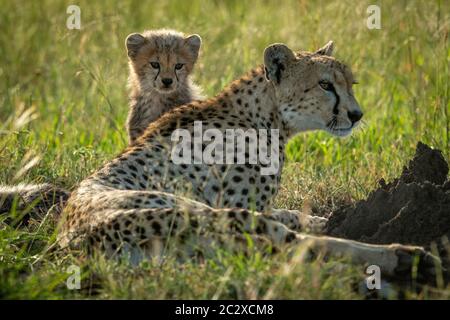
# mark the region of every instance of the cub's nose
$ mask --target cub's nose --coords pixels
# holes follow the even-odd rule
[[[363,116],[363,113],[360,111],[348,111],[347,113],[348,117],[352,123],[353,124],[360,120]]]
[[[174,81],[170,78],[164,78],[161,80],[165,87],[169,87],[173,82]]]

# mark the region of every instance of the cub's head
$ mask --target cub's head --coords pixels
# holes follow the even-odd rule
[[[363,114],[353,94],[352,86],[355,82],[350,69],[332,57],[333,44],[331,40],[327,45],[313,53],[305,52],[299,52],[295,53],[284,44],[274,44],[266,48],[264,54],[265,70],[267,79],[273,83],[281,115],[289,130],[294,134],[301,131],[321,129],[337,136],[348,136],[359,123]]]
[[[181,86],[184,86],[191,72],[198,57],[199,51],[201,44],[201,38],[197,35],[185,36],[179,32],[168,30],[158,30],[156,31],[147,31],[141,34],[137,33],[130,34],[126,39],[126,45],[131,68],[137,78],[142,90],[155,89],[162,93],[170,93],[176,90]]]

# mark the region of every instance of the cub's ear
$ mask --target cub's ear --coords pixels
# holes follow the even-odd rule
[[[315,54],[321,55],[332,56],[333,51],[334,47],[334,45],[333,41],[329,41],[326,45],[316,51]]]
[[[146,41],[145,37],[138,33],[135,33],[128,35],[125,42],[127,50],[128,55],[130,58],[134,58],[139,50],[145,42]]]
[[[295,61],[295,55],[292,50],[283,44],[272,44],[264,50],[264,56],[265,72],[266,78],[270,81],[276,82],[278,85],[282,81],[283,73],[291,62]]]
[[[185,38],[185,42],[192,54],[195,61],[197,59],[202,41],[200,36],[196,34],[192,35],[191,35]]]

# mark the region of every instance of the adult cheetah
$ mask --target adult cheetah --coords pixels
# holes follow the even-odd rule
[[[324,130],[338,136],[348,135],[361,119],[362,113],[352,91],[353,77],[349,68],[331,56],[333,45],[330,41],[326,46],[314,52],[294,52],[284,44],[273,44],[264,50],[264,65],[254,69],[212,99],[193,103],[174,109],[151,124],[137,142],[82,182],[72,194],[64,211],[64,218],[60,227],[58,239],[61,246],[97,248],[109,256],[126,254],[133,264],[150,256],[161,255],[167,243],[173,244],[181,254],[192,255],[198,247],[207,250],[212,243],[235,243],[238,249],[245,250],[249,237],[257,247],[279,248],[306,245],[313,254],[321,252],[326,255],[348,255],[356,263],[375,264],[381,267],[383,273],[394,276],[409,273],[416,254],[420,256],[419,273],[432,276],[436,259],[421,248],[401,245],[372,245],[347,240],[301,233],[303,222],[314,224],[316,219],[299,219],[290,211],[271,210],[271,204],[279,185],[286,141],[297,133],[308,130]],[[204,129],[213,128],[225,133],[226,129],[279,130],[279,145],[268,138],[268,148],[273,156],[278,154],[278,170],[274,174],[262,175],[261,170],[265,165],[259,160],[255,165],[247,162],[251,156],[246,148],[246,160],[245,164],[194,164],[175,164],[171,156],[175,144],[172,140],[174,130],[182,128],[194,134],[195,121],[201,121]],[[226,150],[226,154],[238,150]]]

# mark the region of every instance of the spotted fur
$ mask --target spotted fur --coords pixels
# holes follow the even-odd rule
[[[50,210],[58,216],[62,210],[62,206],[68,199],[70,192],[64,189],[56,187],[50,184],[20,184],[15,186],[0,186],[0,214],[9,213],[14,210],[18,213],[23,214],[18,216],[18,223],[24,224],[28,224],[30,218],[39,219],[46,215]]]
[[[349,68],[331,57],[319,53],[293,52],[283,44],[276,44],[266,48],[264,56],[265,66],[254,69],[212,99],[191,103],[170,111],[149,126],[134,144],[82,182],[72,194],[66,207],[58,238],[61,246],[79,247],[84,245],[91,249],[99,249],[109,256],[126,254],[134,264],[150,256],[162,255],[167,244],[172,244],[179,252],[189,256],[200,250],[207,250],[214,243],[229,245],[235,243],[239,249],[246,251],[249,237],[258,248],[276,248],[308,246],[315,255],[322,251],[325,255],[349,255],[355,262],[380,265],[383,274],[396,275],[409,274],[416,254],[420,256],[419,274],[430,275],[436,260],[421,248],[397,245],[377,246],[340,239],[309,235],[292,229],[303,228],[302,219],[288,226],[281,222],[291,221],[283,212],[271,210],[271,203],[278,190],[284,158],[284,147],[289,138],[302,131],[321,129],[340,136],[343,130],[351,130],[359,121],[349,119],[352,112],[361,112],[351,89],[353,80]],[[276,175],[262,176],[259,169],[264,164],[175,164],[171,159],[172,142],[170,138],[175,128],[183,128],[192,132],[195,120],[202,121],[205,128],[215,128],[223,131],[227,128],[279,129],[280,133],[280,167]],[[322,84],[323,79],[332,84],[336,93],[330,91],[330,86]],[[331,128],[330,117],[336,120]],[[337,93],[340,102],[336,108]],[[269,142],[269,148],[273,149],[274,144]]]
[[[201,98],[200,89],[190,80],[190,75],[197,59],[201,43],[201,39],[197,34],[186,37],[181,33],[173,30],[155,30],[145,32],[141,34],[135,33],[128,36],[125,42],[129,59],[130,72],[129,76],[130,108],[126,125],[130,145],[134,142],[137,137],[142,134],[146,127],[164,113],[178,106]],[[9,213],[14,207],[19,212],[25,211],[28,213],[20,219],[26,224],[30,217],[38,218],[47,213],[49,209],[53,208],[55,212],[60,213],[70,194],[68,190],[49,184],[44,184],[21,184],[14,186],[0,186],[0,213]],[[176,79],[171,88],[162,89],[159,83],[154,83],[154,70],[150,68],[149,63],[154,60],[159,61],[162,69],[161,77],[172,77]],[[175,63],[184,63],[183,67],[175,72],[174,67]]]
[[[202,39],[197,34],[185,37],[182,33],[170,30],[156,30],[154,31],[147,31],[141,34],[135,33],[127,36],[126,43],[129,59],[130,72],[129,77],[130,99],[130,107],[127,122],[127,130],[129,137],[129,142],[133,143],[144,131],[146,127],[164,113],[176,107],[201,98],[200,89],[192,82],[190,75],[197,60]]]

